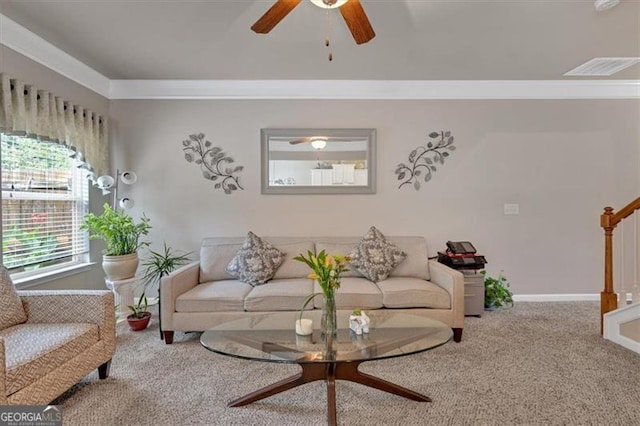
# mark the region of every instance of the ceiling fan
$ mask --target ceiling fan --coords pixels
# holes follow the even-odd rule
[[[357,44],[361,44],[366,43],[375,37],[375,33],[359,0],[310,0],[317,6],[329,9],[338,8],[342,15],[351,33]],[[269,32],[290,12],[303,0],[277,0],[275,4],[261,17],[257,20],[251,28],[254,32],[265,34]]]
[[[311,146],[316,149],[323,149],[326,145],[328,141],[350,141],[354,138],[337,137],[327,136],[310,136],[308,137],[304,137],[297,139],[289,141],[290,145],[295,145],[303,143],[311,143]]]
[[[302,143],[311,143],[315,141],[325,141],[323,142],[332,141],[351,141],[355,138],[327,136],[309,136],[307,137],[303,137],[289,141],[290,145],[294,145]]]

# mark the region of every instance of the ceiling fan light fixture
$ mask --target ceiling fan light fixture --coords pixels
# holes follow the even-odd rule
[[[318,150],[326,147],[327,141],[323,139],[315,139],[311,141],[311,145],[313,148]]]
[[[594,2],[594,6],[597,11],[602,11],[610,9],[616,6],[620,3],[620,0],[597,0]]]
[[[321,8],[329,9],[333,9],[338,8],[344,5],[349,0],[310,0],[313,4]]]

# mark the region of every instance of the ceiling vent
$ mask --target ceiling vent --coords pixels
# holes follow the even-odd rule
[[[640,58],[636,57],[623,57],[621,58],[595,58],[565,73],[564,76],[609,76],[627,68],[640,62]]]

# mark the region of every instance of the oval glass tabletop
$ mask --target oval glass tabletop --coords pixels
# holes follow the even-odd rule
[[[203,333],[201,337],[201,343],[205,348],[221,354],[245,359],[271,362],[305,364],[326,363],[358,362],[402,356],[432,349],[448,342],[452,337],[452,329],[442,322],[416,315],[396,313],[391,310],[366,311],[371,320],[369,333],[357,335],[348,328],[349,311],[338,311],[338,335],[332,339],[326,339],[319,330],[320,323],[318,313],[310,314],[305,312],[304,318],[314,315],[314,329],[312,335],[300,336],[295,333],[295,322],[299,317],[299,312],[268,313],[232,321],[219,325]]]

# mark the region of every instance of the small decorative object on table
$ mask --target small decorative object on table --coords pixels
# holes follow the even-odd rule
[[[355,332],[356,335],[360,335],[363,333],[369,333],[369,329],[370,321],[369,317],[360,309],[355,309],[352,313],[349,318],[349,326],[351,330]]]
[[[328,255],[324,249],[316,256],[309,250],[306,257],[301,254],[293,259],[307,264],[313,271],[307,278],[317,280],[323,292],[313,293],[307,297],[301,308],[300,319],[302,319],[302,314],[306,306],[315,296],[322,295],[324,298],[321,326],[322,334],[326,336],[337,336],[337,320],[335,298],[335,292],[340,286],[340,275],[344,272],[348,271],[345,264],[351,259],[347,256],[337,255]]]

